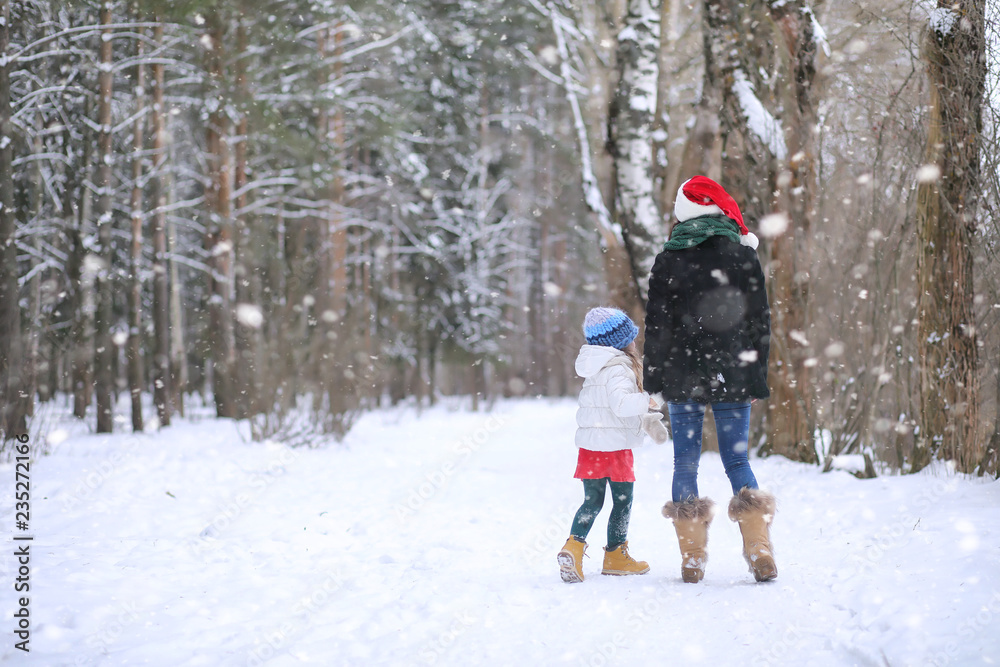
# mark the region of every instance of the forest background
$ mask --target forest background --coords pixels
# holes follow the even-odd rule
[[[310,445],[345,433],[362,410],[404,400],[427,406],[443,395],[471,395],[474,409],[499,397],[573,395],[582,316],[592,305],[617,304],[641,322],[649,267],[667,233],[677,185],[697,172],[716,178],[734,195],[762,243],[758,251],[768,276],[773,322],[770,399],[755,405],[756,450],[831,467],[839,454],[863,458],[862,475],[916,471],[941,458],[963,472],[998,475],[1000,444],[1000,174],[1000,93],[996,7],[983,0],[662,0],[530,0],[377,2],[201,0],[110,2],[3,0],[0,46],[0,402],[4,440],[29,430],[38,402],[59,401],[98,430],[165,428],[193,400],[213,402],[217,416],[250,420],[255,434]],[[131,425],[112,419],[115,401],[131,401]]]

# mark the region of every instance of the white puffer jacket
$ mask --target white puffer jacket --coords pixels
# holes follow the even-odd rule
[[[579,398],[579,407],[576,416],[578,427],[574,441],[578,447],[594,451],[613,451],[635,448],[642,444],[644,435],[641,426],[641,415],[648,413],[650,396],[646,393],[639,391],[637,380],[630,359],[623,351],[604,346],[583,345],[575,363],[576,372],[585,379]]]

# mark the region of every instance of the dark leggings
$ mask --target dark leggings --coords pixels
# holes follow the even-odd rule
[[[608,477],[598,479],[583,479],[585,499],[575,516],[572,527],[571,534],[584,542],[595,519],[604,505],[606,484],[610,484],[613,504],[607,527],[607,549],[613,550],[626,541],[633,495],[633,482],[612,482]]]

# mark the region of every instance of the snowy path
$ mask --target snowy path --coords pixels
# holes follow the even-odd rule
[[[650,446],[636,452],[636,493],[630,536],[632,553],[652,566],[646,577],[600,577],[607,508],[591,532],[585,583],[569,586],[560,581],[554,559],[582,496],[578,481],[571,479],[574,401],[502,402],[491,415],[437,408],[418,417],[411,409],[365,415],[342,446],[306,450],[243,442],[230,422],[183,422],[154,435],[72,436],[32,466],[31,654],[15,650],[12,541],[2,562],[4,632],[0,661],[14,665],[426,665],[856,665],[993,664],[1000,659],[1000,483],[929,474],[864,481],[776,459],[754,461],[756,477],[780,499],[773,534],[780,575],[772,584],[756,585],[740,556],[739,530],[720,512],[711,528],[706,580],[698,586],[680,583],[676,539],[659,509],[669,493],[671,448]],[[716,453],[702,457],[701,491],[723,505],[731,494]],[[13,522],[13,466],[1,465],[0,518],[9,536]]]

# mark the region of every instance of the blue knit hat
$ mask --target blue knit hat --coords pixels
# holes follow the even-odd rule
[[[623,311],[613,308],[598,307],[592,309],[586,314],[583,327],[583,331],[588,344],[612,347],[619,349],[624,349],[635,339],[639,331],[637,327]]]

